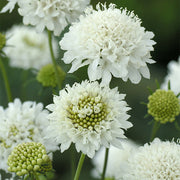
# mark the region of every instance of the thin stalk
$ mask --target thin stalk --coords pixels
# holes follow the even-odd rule
[[[106,148],[105,155],[104,163],[103,170],[101,178],[101,180],[104,180],[105,178],[106,171],[107,165],[108,160],[109,148]]]
[[[82,153],[80,158],[79,161],[77,169],[75,175],[74,180],[78,180],[80,175],[81,169],[85,158],[85,154]]]
[[[156,121],[154,121],[154,124],[152,129],[150,141],[153,141],[155,137],[160,126],[160,123]]]
[[[8,101],[11,102],[12,101],[12,97],[10,89],[10,87],[7,75],[4,65],[1,58],[0,59],[0,66],[2,73],[2,75],[4,80],[6,92],[7,93]]]
[[[51,57],[52,62],[54,67],[56,77],[59,90],[61,89],[61,84],[60,81],[61,83],[60,78],[58,74],[57,64],[55,58],[52,45],[52,36],[50,31],[48,29],[48,38],[49,46]]]
[[[71,177],[72,175],[71,179],[73,180],[75,173],[75,154],[74,149],[72,146],[70,150],[71,164]]]

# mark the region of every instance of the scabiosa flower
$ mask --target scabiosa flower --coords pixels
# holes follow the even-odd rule
[[[42,138],[49,133],[46,128],[49,124],[49,122],[47,118],[48,112],[47,110],[43,110],[43,106],[41,102],[37,104],[35,102],[27,101],[23,103],[18,99],[15,99],[14,102],[9,103],[7,108],[0,107],[0,125],[1,123],[0,130],[0,165],[1,169],[7,170],[7,163],[8,157],[15,146],[16,146],[21,143],[26,142],[32,142],[30,141],[38,142],[42,143],[46,148],[48,152],[55,149],[56,148],[53,144],[53,140],[46,140]]]
[[[69,147],[73,142],[78,152],[80,151],[85,154],[91,158],[95,155],[95,151],[99,149],[101,145],[108,147],[112,144],[114,146],[119,147],[121,143],[120,138],[125,138],[123,129],[127,130],[126,129],[132,126],[132,124],[126,120],[130,117],[126,112],[130,109],[125,101],[123,101],[125,95],[118,92],[117,88],[111,89],[107,87],[102,87],[96,82],[92,82],[84,81],[81,83],[76,83],[71,87],[67,84],[66,88],[60,91],[59,96],[54,96],[53,101],[55,102],[47,106],[48,109],[53,112],[49,116],[50,124],[48,128],[52,133],[47,136],[52,136],[60,145],[61,152],[69,148]]]
[[[7,40],[7,44],[11,47],[5,47],[4,51],[10,59],[10,65],[13,67],[17,67],[25,69],[32,68],[39,69],[43,66],[51,62],[51,58],[50,53],[48,42],[48,37],[46,33],[42,33],[40,34],[36,33],[35,29],[31,27],[21,26],[17,25],[13,27],[8,31],[6,36],[10,38]],[[57,48],[58,48],[55,40],[53,40],[53,45],[55,52],[56,57],[57,55]]]
[[[26,142],[28,143],[23,143],[16,146],[11,153],[8,158],[8,171],[13,172],[14,172],[19,176],[23,176],[29,174],[44,173],[52,170],[52,163],[49,156],[48,156],[45,148],[41,143],[31,142]]]
[[[134,155],[129,158],[129,167],[125,180],[175,180],[179,180],[180,178],[180,144],[173,141],[172,142],[166,141],[165,142],[161,141],[157,138],[150,144],[145,144],[144,146],[140,147]]]
[[[23,18],[23,23],[26,25],[30,24],[34,26],[36,26],[37,32],[41,32],[46,28],[51,31],[53,31],[56,36],[60,35],[61,31],[70,23],[76,20],[83,11],[90,1],[88,0],[75,0],[77,1],[71,0],[29,0],[23,1],[25,0],[20,0],[18,4],[19,4],[19,14],[24,17]]]
[[[127,162],[128,159],[137,148],[139,146],[133,142],[129,140],[124,140],[120,143],[122,144],[122,148],[118,148],[111,146],[109,150],[108,162],[106,172],[106,180],[118,180],[122,179],[127,169],[126,168],[128,167]],[[92,172],[92,175],[97,178],[100,178],[102,173],[104,160],[105,148],[103,148],[98,151],[92,161],[95,167]]]
[[[83,66],[88,65],[88,76],[91,81],[102,79],[102,84],[109,84],[112,76],[119,78],[122,78],[125,82],[129,78],[132,83],[138,83],[141,79],[141,75],[146,78],[149,78],[150,76],[149,70],[146,63],[153,63],[155,62],[149,58],[151,58],[150,53],[153,49],[152,45],[156,44],[152,39],[154,35],[152,32],[145,31],[145,28],[141,26],[141,20],[132,12],[127,11],[127,9],[117,9],[114,4],[110,4],[108,9],[105,5],[98,4],[96,8],[98,10],[94,10],[88,7],[85,11],[85,16],[81,15],[78,22],[73,23],[68,32],[64,36],[60,43],[61,48],[66,51],[63,58],[64,62],[68,64],[72,62],[72,66],[69,72],[71,73],[75,71],[79,68]]]
[[[180,102],[178,98],[176,96],[173,91],[169,90],[167,90],[157,89],[153,94],[148,97],[149,101],[147,105],[148,109],[148,113],[154,117],[154,120],[164,124],[164,123],[171,122],[172,122],[176,119],[174,118],[180,114]]]
[[[37,76],[37,80],[41,83],[42,83],[43,86],[47,86],[56,87],[57,85],[57,80],[55,74],[55,70],[53,64],[48,64],[44,66],[43,66],[39,72],[38,72]],[[62,82],[63,81],[65,77],[65,73],[61,68],[60,66],[57,66],[58,74],[60,78],[61,83],[60,81],[61,84]]]
[[[178,61],[173,61],[169,62],[168,67],[168,73],[164,80],[163,84],[161,86],[162,89],[167,89],[168,87],[168,83],[170,80],[171,90],[176,94],[180,93],[180,57],[179,55]]]

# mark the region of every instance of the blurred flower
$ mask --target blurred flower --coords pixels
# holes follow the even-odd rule
[[[128,159],[137,148],[139,146],[133,142],[129,140],[123,140],[121,141],[122,147],[121,149],[111,146],[109,150],[108,162],[106,172],[106,178],[104,179],[113,180],[119,180],[123,178],[124,174],[126,171],[128,166],[127,165],[127,161]],[[104,161],[105,148],[101,148],[99,152],[97,152],[92,162],[94,162],[93,163],[95,167],[92,172],[92,175],[97,178],[100,178],[103,169]]]
[[[46,28],[49,30],[54,32],[54,35],[58,36],[67,25],[72,22],[76,20],[83,11],[85,7],[89,4],[89,0],[75,0],[77,1],[71,0],[24,0],[20,0],[18,1],[19,9],[19,14],[24,17],[23,18],[23,23],[26,25],[30,24],[34,26],[36,26],[36,31],[41,32]]]
[[[176,96],[173,91],[169,90],[167,90],[157,89],[153,94],[148,97],[149,101],[147,105],[148,109],[148,114],[152,115],[153,116],[155,121],[157,121],[161,123],[173,122],[176,119],[174,118],[180,114],[180,102],[178,98]]]
[[[154,50],[152,46],[156,43],[152,39],[155,35],[151,32],[145,31],[145,27],[141,27],[141,20],[132,12],[127,11],[127,9],[117,9],[114,4],[110,4],[108,9],[105,5],[98,4],[96,8],[97,11],[92,9],[92,7],[88,7],[85,11],[85,15],[81,15],[78,22],[73,23],[68,32],[64,36],[60,43],[61,48],[66,51],[63,58],[64,62],[68,64],[72,62],[72,66],[69,72],[71,73],[75,71],[82,66],[89,65],[88,70],[88,75],[90,80],[93,81],[98,79],[102,79],[102,84],[106,85],[110,83],[112,75],[118,78],[122,78],[125,82],[129,78],[132,83],[139,83],[141,79],[141,75],[146,78],[150,78],[149,70],[146,63],[154,63],[155,61],[151,60],[150,51]]]
[[[0,13],[4,13],[8,11],[9,9],[10,13],[11,13],[13,9],[14,9],[16,4],[19,0],[6,0],[9,2],[5,5],[7,6],[4,6],[0,12]]]
[[[180,144],[176,143],[173,140],[172,142],[166,141],[165,142],[161,141],[157,138],[151,143],[150,144],[146,144],[142,147],[140,147],[134,155],[135,156],[130,156],[129,161],[129,166],[125,180],[175,180],[179,180],[180,178]]]
[[[85,154],[91,158],[95,155],[95,151],[99,149],[101,145],[108,147],[112,144],[114,146],[119,147],[121,144],[121,140],[118,138],[125,138],[123,129],[131,128],[132,124],[126,120],[130,117],[126,112],[131,108],[127,107],[127,103],[123,100],[125,96],[124,94],[119,94],[117,88],[111,89],[108,87],[102,87],[96,82],[92,82],[84,81],[80,84],[76,82],[71,88],[68,84],[65,89],[64,89],[59,92],[59,96],[54,96],[53,101],[55,102],[46,107],[53,112],[48,116],[50,121],[50,125],[48,127],[50,132],[53,132],[47,136],[53,138],[54,138],[58,144],[60,144],[61,153],[62,152],[70,147],[71,143],[74,143],[76,148],[78,152],[80,151]]]
[[[176,94],[180,93],[180,55],[177,62],[175,61],[173,61],[169,62],[168,67],[168,73],[164,80],[163,84],[161,86],[162,89],[167,89],[168,87],[168,81],[170,81],[171,89]]]
[[[8,169],[10,172],[14,172],[19,176],[23,176],[30,173],[34,174],[39,173],[44,173],[52,170],[52,163],[48,155],[47,154],[45,147],[40,143],[30,142],[26,143],[23,143],[16,146],[11,153],[8,158]]]
[[[6,47],[4,50],[6,54],[10,59],[10,65],[14,67],[17,67],[25,69],[32,68],[40,69],[43,66],[51,62],[51,58],[50,53],[48,42],[48,37],[46,33],[39,33],[41,34],[36,33],[34,28],[31,27],[21,26],[16,25],[6,33],[6,35],[9,39],[8,38],[7,43],[10,47]],[[57,48],[58,48],[56,43],[54,39],[53,42],[53,48],[54,46],[56,57],[57,55]]]
[[[15,99],[14,102],[9,103],[7,108],[5,110],[4,108],[0,106],[0,122],[1,126],[0,127],[0,165],[1,169],[7,170],[7,163],[8,157],[13,149],[14,147],[23,142],[30,142],[32,141],[37,142],[41,142],[46,147],[47,151],[53,150],[57,147],[53,146],[53,140],[44,140],[43,137],[49,133],[46,128],[49,124],[47,117],[48,114],[47,110],[43,110],[43,106],[41,102],[37,104],[35,102],[27,101],[23,103],[18,99]]]
[[[43,66],[39,72],[38,72],[37,76],[37,80],[41,83],[42,83],[43,86],[49,86],[56,87],[57,85],[57,81],[55,73],[55,68],[54,70],[53,64],[48,64],[44,66]],[[60,78],[62,84],[62,80],[63,81],[65,77],[65,73],[61,68],[60,66],[57,66],[58,74]]]

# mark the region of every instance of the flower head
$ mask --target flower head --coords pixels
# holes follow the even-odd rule
[[[148,113],[153,116],[155,121],[159,121],[161,123],[173,122],[176,119],[174,118],[180,114],[180,102],[178,98],[176,96],[173,91],[169,90],[167,90],[157,89],[153,94],[148,97],[149,101],[147,105],[148,109]]]
[[[18,176],[22,176],[31,173],[37,173],[42,172],[40,173],[46,172],[52,170],[52,164],[50,159],[46,152],[46,150],[44,146],[40,143],[30,142],[26,142],[28,143],[22,143],[15,147],[11,153],[8,158],[8,170],[11,172],[15,172]]]
[[[156,138],[151,144],[146,144],[142,147],[139,147],[134,155],[135,156],[130,156],[129,161],[129,168],[125,180],[168,180],[173,179],[171,180],[176,180],[180,179],[180,144],[173,142],[166,141],[164,142]]]
[[[1,33],[0,34],[0,52],[2,50],[6,43],[6,36]]]
[[[48,64],[44,66],[43,66],[39,72],[38,72],[37,76],[37,80],[41,83],[42,83],[43,86],[50,86],[55,87],[57,85],[57,81],[54,68],[53,65],[54,64]],[[65,73],[61,68],[60,66],[57,66],[58,74],[60,78],[62,84],[62,80],[63,81],[65,77]]]
[[[47,106],[48,109],[53,112],[49,116],[50,124],[49,128],[51,132],[50,136],[53,136],[56,141],[60,144],[60,148],[62,152],[67,149],[68,149],[71,143],[74,143],[76,148],[78,152],[81,151],[85,154],[92,158],[101,145],[107,147],[111,144],[118,147],[121,145],[119,138],[125,138],[123,129],[126,129],[132,126],[132,124],[126,120],[130,117],[126,113],[130,108],[128,107],[126,102],[122,99],[126,96],[123,94],[119,94],[116,88],[111,90],[110,88],[106,87],[102,87],[96,82],[92,82],[84,81],[80,84],[76,83],[71,87],[67,84],[66,88],[60,91],[59,96],[54,96],[54,103]]]
[[[168,73],[164,80],[163,84],[161,86],[162,89],[166,89],[167,90],[169,80],[171,85],[171,90],[176,94],[180,93],[180,57],[179,55],[178,61],[171,61],[168,65]]]
[[[83,11],[85,7],[89,4],[89,0],[75,0],[77,1],[71,0],[24,0],[20,0],[18,1],[19,9],[19,14],[24,17],[23,18],[23,23],[26,25],[30,24],[34,26],[36,26],[36,31],[41,32],[46,28],[51,31],[53,31],[56,36],[60,35],[61,31],[70,23],[76,20]]]
[[[123,176],[127,169],[125,168],[129,167],[127,165],[127,161],[128,159],[136,150],[138,146],[133,142],[129,140],[124,140],[120,143],[122,144],[122,148],[118,148],[111,146],[109,149],[108,162],[106,172],[106,176],[105,180],[118,180],[122,179]],[[105,148],[103,148],[98,151],[92,161],[95,167],[92,172],[92,175],[97,178],[100,178],[102,172],[104,161]]]
[[[42,33],[40,34],[36,33],[35,29],[31,27],[22,26],[16,25],[6,33],[9,38],[7,42],[7,44],[11,47],[6,47],[4,51],[10,59],[10,65],[14,67],[17,67],[25,69],[32,68],[39,69],[43,66],[51,62],[51,58],[48,43],[48,37],[46,33]],[[53,40],[53,48],[54,46],[56,57],[57,55],[57,45],[55,40]]]
[[[69,72],[71,73],[75,71],[82,66],[89,65],[88,69],[88,73],[89,79],[93,81],[98,79],[102,79],[102,84],[109,84],[112,76],[119,78],[122,78],[125,82],[129,78],[132,83],[138,83],[141,79],[141,75],[146,78],[150,78],[150,74],[146,63],[153,63],[155,62],[149,58],[151,58],[150,53],[153,49],[152,45],[156,44],[152,39],[154,35],[152,32],[145,31],[145,27],[141,27],[141,20],[132,12],[127,11],[127,9],[117,9],[114,4],[110,4],[108,8],[104,5],[97,4],[97,10],[92,10],[94,9],[88,7],[85,11],[85,15],[81,15],[78,22],[73,23],[68,32],[64,36],[60,43],[61,48],[66,51],[64,55],[63,59],[65,63],[72,63],[72,66]]]
[[[9,103],[7,108],[0,107],[0,125],[1,123],[0,130],[0,165],[1,169],[7,170],[7,159],[14,147],[21,143],[26,142],[32,142],[32,141],[41,143],[46,147],[47,151],[50,151],[55,149],[56,147],[53,143],[52,139],[48,140],[45,140],[44,137],[45,135],[49,134],[46,127],[49,125],[48,119],[47,118],[48,112],[47,110],[43,110],[43,105],[40,103],[36,104],[35,102],[27,101],[23,103],[18,99],[15,99],[14,102]]]

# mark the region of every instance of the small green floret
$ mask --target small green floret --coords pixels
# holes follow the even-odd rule
[[[168,122],[172,122],[176,119],[174,118],[180,114],[180,104],[179,100],[176,96],[173,91],[169,90],[167,90],[157,89],[153,94],[148,97],[149,101],[149,102],[147,105],[148,109],[148,113],[154,117],[154,121],[155,120],[163,124],[167,123]]]
[[[39,72],[37,76],[37,79],[43,86],[48,87],[48,86],[55,87],[57,86],[57,81],[55,72],[54,68],[52,64],[47,64],[49,65],[46,65],[43,67],[42,68]],[[60,78],[59,78],[61,82],[59,83],[62,83],[65,77],[65,73],[61,68],[60,66],[57,67],[58,71],[58,74]]]
[[[14,148],[14,149],[11,153],[8,158],[8,167],[9,165],[8,171],[13,172],[15,172],[18,176],[22,176],[28,174],[38,173],[42,173],[47,172],[52,170],[52,163],[49,157],[46,152],[45,148],[41,143],[29,142],[28,143],[24,143],[20,144]]]
[[[6,43],[6,36],[1,33],[0,34],[0,52],[2,50]]]

